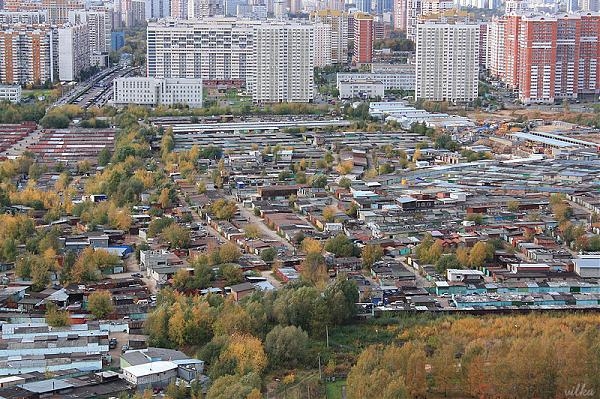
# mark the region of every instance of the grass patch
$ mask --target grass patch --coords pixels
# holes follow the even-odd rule
[[[326,383],[326,398],[329,399],[342,399],[342,387],[346,385],[346,380],[337,380],[334,382],[330,382]]]

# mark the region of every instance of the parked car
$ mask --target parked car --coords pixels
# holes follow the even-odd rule
[[[116,338],[110,338],[109,343],[109,349],[115,349],[117,346],[117,342]]]
[[[130,349],[129,345],[125,344],[124,344],[121,349],[122,353],[124,353]]]

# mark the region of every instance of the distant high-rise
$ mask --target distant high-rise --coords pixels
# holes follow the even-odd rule
[[[39,85],[57,78],[57,50],[58,36],[55,29],[47,25],[36,26],[20,24],[15,24],[8,28],[0,31],[0,79],[2,83],[13,84],[32,84]]]
[[[82,72],[90,67],[90,53],[88,33],[88,28],[87,24],[78,24],[76,25],[66,25],[58,29],[58,46],[59,54],[58,58],[59,66],[59,79],[62,81],[74,81],[79,79]]]
[[[171,10],[170,5],[171,5],[169,0],[146,0],[145,6],[146,6],[145,12],[146,18],[151,19],[156,19],[165,18],[170,16]]]
[[[46,10],[48,15],[48,20],[51,24],[55,24],[57,25],[65,23],[68,21],[68,12],[74,10],[84,10],[84,2],[77,0],[42,0],[42,9]]]
[[[495,27],[500,35],[503,26],[503,51],[499,50],[491,37],[488,43],[490,54],[497,53],[497,59],[491,58],[490,72],[500,78],[510,87],[517,91],[521,102],[528,103],[553,103],[556,99],[576,98],[580,95],[589,95],[595,98],[600,92],[600,75],[598,71],[598,64],[600,60],[600,15],[588,13],[547,15],[523,15],[515,13],[496,21],[490,26]]]
[[[187,0],[188,9],[187,14],[187,18],[203,18],[217,16],[225,16],[225,5],[224,0]]]
[[[368,14],[360,13],[356,13],[354,16],[354,46],[352,62],[356,65],[367,64],[372,62],[373,52],[373,17]]]
[[[465,102],[474,101],[478,95],[479,47],[479,25],[467,23],[440,23],[436,21],[419,22],[416,27],[416,81],[415,98],[436,101]]]
[[[111,45],[111,23],[110,18],[107,12],[99,11],[69,11],[69,22],[74,25],[82,23],[86,24],[88,28],[88,35],[90,52],[102,53],[110,51]]]
[[[332,55],[331,47],[332,49],[331,38],[332,38],[331,31],[331,25],[324,23],[314,23],[314,67],[324,67],[332,64],[331,54]]]
[[[407,22],[408,0],[394,0],[393,7],[393,22],[394,30],[401,31],[405,32],[406,30]]]
[[[314,77],[313,42],[314,26],[296,23],[263,23],[255,27],[254,54],[256,58],[256,73],[255,84],[252,92],[253,101],[258,103],[267,102],[311,102],[314,97]]]
[[[310,14],[310,21],[317,23],[323,23],[330,26],[331,40],[330,38],[331,48],[331,63],[336,64],[342,64],[347,62],[348,58],[348,14],[337,10],[321,10]]]

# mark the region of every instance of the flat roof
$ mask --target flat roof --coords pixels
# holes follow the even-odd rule
[[[173,370],[179,368],[176,364],[170,361],[158,361],[137,365],[124,368],[123,371],[128,373],[136,377],[141,377]]]

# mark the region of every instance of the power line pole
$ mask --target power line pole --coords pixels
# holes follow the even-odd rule
[[[321,365],[320,353],[319,352],[318,359],[319,375],[319,379],[322,380],[322,376]]]
[[[326,347],[329,348],[329,338],[328,331],[328,327],[326,324]]]

